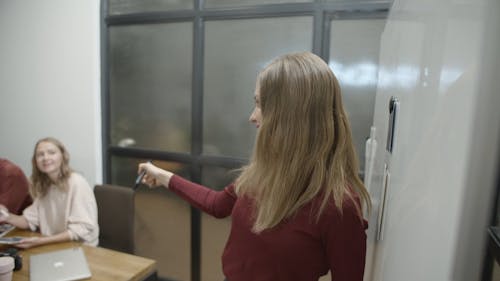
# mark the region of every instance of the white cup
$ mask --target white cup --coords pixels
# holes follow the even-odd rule
[[[0,257],[0,281],[12,281],[12,277],[14,266],[15,266],[14,262],[14,258],[10,257]]]

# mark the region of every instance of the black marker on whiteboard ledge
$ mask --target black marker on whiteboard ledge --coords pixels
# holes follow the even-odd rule
[[[144,176],[145,176],[146,172],[145,168],[138,176],[136,179],[133,189],[134,190],[136,190],[140,185]],[[146,162],[151,163],[152,163],[152,160],[150,160]]]

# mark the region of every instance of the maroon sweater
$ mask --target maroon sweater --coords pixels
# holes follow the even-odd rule
[[[5,159],[0,159],[0,204],[4,205],[10,212],[15,214],[20,215],[24,209],[32,203],[32,201],[28,191],[29,183],[22,170],[17,166],[11,162]]]
[[[219,218],[232,216],[231,232],[225,247],[222,258],[223,270],[228,281],[316,281],[331,269],[333,281],[362,281],[365,263],[367,221],[359,219],[356,207],[357,202],[350,200],[344,202],[342,216],[333,203],[327,206],[317,222],[316,213],[321,200],[318,198],[302,207],[297,214],[276,226],[256,235],[251,230],[253,224],[252,215],[252,200],[246,197],[237,197],[234,190],[234,185],[230,185],[222,191],[216,191],[194,183],[175,175],[170,179],[169,188],[194,206],[209,214]]]

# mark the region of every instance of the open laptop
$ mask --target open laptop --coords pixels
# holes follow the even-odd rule
[[[30,260],[30,281],[66,281],[86,279],[91,277],[91,273],[88,266],[85,255],[81,247],[67,249],[49,252],[41,254],[31,255]]]
[[[14,226],[10,224],[6,223],[2,224],[0,224],[0,237],[2,237],[8,233],[15,228],[14,227]]]

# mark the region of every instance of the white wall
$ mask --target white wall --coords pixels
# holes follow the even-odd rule
[[[495,185],[497,166],[500,122],[499,68],[500,46],[497,14],[499,5],[497,0],[395,0],[384,31],[381,45],[379,82],[374,118],[377,134],[378,147],[371,191],[374,201],[374,212],[370,219],[368,270],[365,280],[386,281],[424,281],[479,280],[482,262],[486,232]],[[385,151],[388,122],[388,104],[391,96],[397,97],[401,104],[397,127],[395,148],[392,154]],[[385,216],[383,223],[383,240],[376,242],[377,221],[381,199],[384,164],[388,165],[391,176],[387,188]]]
[[[91,185],[102,182],[101,143],[100,74],[99,35],[99,0],[81,0],[76,1],[56,0],[36,1],[32,0],[0,1],[0,157],[7,158],[21,166],[28,177],[31,173],[30,160],[35,142],[42,137],[51,136],[58,138],[65,144],[70,153],[72,167],[83,174]]]

